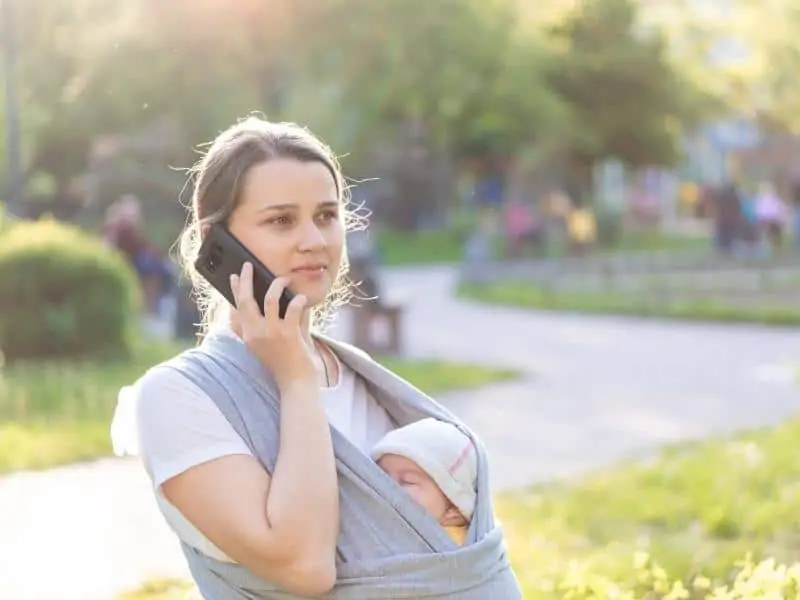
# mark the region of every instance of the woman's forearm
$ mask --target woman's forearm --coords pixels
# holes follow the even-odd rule
[[[336,469],[329,424],[319,399],[319,389],[315,382],[298,382],[284,389],[281,394],[280,440],[278,457],[272,478],[267,505],[267,517],[274,534],[301,556],[313,561],[330,559],[333,564],[339,528],[339,501]]]

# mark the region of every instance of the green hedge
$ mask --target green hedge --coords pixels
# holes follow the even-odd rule
[[[49,220],[25,221],[14,223],[0,236],[0,347],[6,360],[96,356],[126,356],[131,350],[133,327],[140,300],[139,286],[135,275],[121,256],[108,248],[98,239],[73,227]]]

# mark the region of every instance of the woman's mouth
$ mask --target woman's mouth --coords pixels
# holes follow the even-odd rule
[[[316,264],[312,265],[306,265],[293,269],[292,272],[306,278],[318,278],[323,276],[327,271],[327,266],[323,264]]]

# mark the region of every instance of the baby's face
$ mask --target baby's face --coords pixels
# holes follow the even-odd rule
[[[420,468],[417,464],[405,457],[388,454],[379,459],[378,464],[388,475],[431,514],[444,526],[459,526],[464,523],[464,519],[431,477]]]

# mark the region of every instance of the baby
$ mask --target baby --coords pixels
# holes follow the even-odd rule
[[[472,441],[454,425],[431,418],[427,418],[389,432],[377,443],[370,455],[385,472],[438,520],[454,541],[460,545],[464,543],[476,502],[477,458]]]

